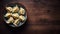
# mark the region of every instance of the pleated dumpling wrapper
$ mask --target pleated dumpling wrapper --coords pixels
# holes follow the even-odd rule
[[[19,19],[23,22],[25,21],[25,17],[21,15],[20,17],[19,15]]]
[[[14,22],[14,21],[13,17],[10,17],[7,21],[6,23],[9,24]]]
[[[20,16],[19,15],[18,13],[14,13],[13,15],[12,13],[12,17],[15,19],[16,19]]]
[[[12,12],[12,7],[6,7],[7,12]]]
[[[16,5],[17,6],[13,7],[13,11],[11,12],[18,12],[19,11],[19,7]]]
[[[18,26],[19,22],[19,19],[16,19],[13,24],[16,26]]]
[[[24,10],[21,6],[19,12],[22,16],[23,15],[25,14],[25,8]]]
[[[3,16],[8,18],[12,16],[12,13],[7,13]]]

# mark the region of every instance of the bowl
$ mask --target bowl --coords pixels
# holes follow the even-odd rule
[[[20,7],[23,8],[25,11],[25,14],[23,15],[25,18],[25,20],[23,22],[19,21],[19,24],[16,26],[12,23],[10,24],[7,23],[8,18],[6,17],[5,16],[5,15],[7,12],[6,8],[4,10],[5,14],[4,12],[4,19],[5,23],[12,27],[19,27],[21,26],[26,22],[27,18],[27,12],[26,11],[27,11],[24,5],[23,5],[19,3],[10,3],[8,4],[4,7],[13,7],[17,5],[19,9]],[[19,12],[18,13],[19,15]]]

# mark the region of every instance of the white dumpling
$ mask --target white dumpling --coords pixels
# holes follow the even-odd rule
[[[20,14],[24,15],[25,14],[25,10],[21,7],[19,11]]]
[[[11,12],[18,12],[19,10],[18,6],[16,5],[17,6],[13,7],[13,11]]]
[[[15,19],[19,17],[19,14],[18,13],[14,13],[13,15],[12,13],[12,17],[16,18]]]
[[[22,21],[25,21],[25,17],[21,15],[20,17],[19,15],[19,19]]]
[[[12,12],[12,7],[6,7],[7,12]]]
[[[7,21],[6,23],[10,24],[8,23],[13,23],[14,21],[13,17],[10,17]]]
[[[16,26],[19,24],[19,19],[16,19],[13,24]]]
[[[11,17],[12,15],[12,13],[7,13],[3,16],[6,17]]]

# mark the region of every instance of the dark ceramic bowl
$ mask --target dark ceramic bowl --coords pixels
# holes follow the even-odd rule
[[[14,27],[19,27],[23,25],[26,21],[27,19],[27,15],[26,11],[27,11],[25,7],[23,7],[25,6],[19,3],[10,3],[5,6],[6,7],[15,7],[13,6],[18,5],[19,9],[21,6],[24,10],[25,8],[25,15],[24,13],[25,21],[19,23],[18,26],[16,26],[12,24],[8,24],[9,26]],[[4,21],[6,22],[7,25],[7,19],[9,18],[4,17]],[[4,16],[7,12],[6,9],[4,9]],[[19,13],[18,12],[18,14],[19,14]]]

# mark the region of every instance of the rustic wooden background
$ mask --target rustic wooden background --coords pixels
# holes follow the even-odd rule
[[[0,0],[0,34],[58,34],[60,30],[60,1],[56,0]],[[12,2],[17,2],[22,4],[26,7],[27,11],[27,14],[28,18],[26,22],[23,26],[17,28],[13,28],[9,26],[5,23],[3,18],[4,10],[3,10],[5,5],[9,3],[11,3]]]

